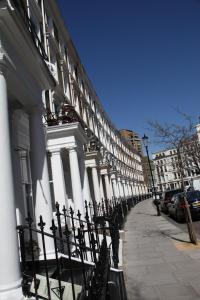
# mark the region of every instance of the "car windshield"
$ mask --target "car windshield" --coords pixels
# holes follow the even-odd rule
[[[192,202],[198,200],[200,201],[200,191],[190,191],[192,192],[187,192],[186,195],[188,202]]]

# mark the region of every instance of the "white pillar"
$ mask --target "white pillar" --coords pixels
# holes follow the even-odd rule
[[[89,182],[87,168],[85,165],[85,162],[84,165],[84,184],[83,189],[84,201],[86,200],[88,202],[92,203],[92,200],[90,191]]]
[[[67,209],[67,198],[65,186],[65,181],[64,176],[63,165],[61,155],[61,149],[52,149],[54,150],[50,150],[51,156],[51,160],[52,176],[53,180],[54,196],[55,202],[58,202],[60,206],[60,210],[62,210],[64,204]]]
[[[122,178],[118,178],[119,189],[120,193],[120,197],[124,197],[125,196],[123,186],[121,179]]]
[[[141,193],[140,189],[140,185],[138,183],[138,193],[139,197]]]
[[[136,182],[135,187],[137,197],[139,194],[138,186]]]
[[[133,182],[130,183],[130,184],[132,196],[133,198],[135,195]]]
[[[113,191],[114,197],[118,198],[119,196],[119,194],[117,184],[115,175],[113,175],[115,174],[111,175],[111,179],[113,186]]]
[[[99,175],[100,187],[100,191],[101,199],[104,199],[105,198],[104,194],[103,183],[103,179],[101,174]]]
[[[83,216],[84,216],[84,203],[82,189],[80,173],[78,157],[76,148],[75,147],[73,148],[68,149],[69,151],[70,173],[71,172],[72,191],[74,204],[75,210],[77,213],[78,209]]]
[[[137,192],[136,185],[137,184],[133,183],[134,195],[137,196]]]
[[[42,122],[42,112],[40,108],[33,110],[30,114],[30,133],[31,149],[30,153],[31,163],[31,170],[33,186],[33,195],[35,203],[35,215],[36,227],[37,225],[41,214],[46,225],[44,231],[52,233],[50,229],[52,222],[53,215],[52,210],[51,194],[50,191],[49,178],[47,162],[46,153],[46,145],[45,141],[44,128]],[[45,240],[47,254],[54,253],[54,244],[53,239],[47,238]],[[42,254],[42,243],[41,236],[39,233],[38,238],[38,242]]]
[[[125,198],[126,196],[127,198],[127,191],[126,182],[124,179],[122,182],[122,186]]]
[[[99,181],[98,177],[97,168],[98,167],[94,166],[92,168],[92,174],[93,184],[94,188],[95,200],[97,204],[100,203],[101,199],[101,195]]]
[[[130,190],[129,181],[126,182],[127,190],[127,196],[130,197]]]
[[[111,190],[110,183],[109,179],[108,174],[106,174],[104,175],[105,181],[106,193],[107,199],[111,200],[112,196],[111,195]]]
[[[11,152],[9,128],[8,102],[7,95],[7,89],[6,80],[3,73],[6,71],[0,61],[0,122],[1,134],[0,153],[1,161],[0,184],[0,203],[1,201],[0,218],[2,226],[0,233],[0,239],[1,243],[0,248],[0,300],[16,300],[21,299],[22,295],[20,286],[21,284],[21,277],[19,265],[19,252],[17,242],[16,220],[14,190],[12,172]]]
[[[118,197],[117,195],[118,199],[121,195],[120,194],[120,185],[119,178],[117,178],[116,183],[117,189],[117,193]]]
[[[132,197],[132,192],[130,180],[128,184],[129,192],[129,197]]]

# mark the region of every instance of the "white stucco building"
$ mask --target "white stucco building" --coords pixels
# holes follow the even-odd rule
[[[178,167],[178,163],[177,150],[175,149],[168,149],[170,150],[165,150],[157,152],[153,154],[152,155],[154,165],[154,169],[155,183],[158,191],[162,191],[181,188],[181,175]],[[191,185],[191,180],[196,176],[196,172],[195,167],[192,161],[188,160],[188,168],[185,168],[183,172],[184,172],[184,184],[186,187]]]
[[[55,0],[28,0],[24,1],[10,0],[0,0],[0,124],[2,129],[1,134],[0,155],[1,159],[0,190],[1,207],[0,218],[2,225],[0,233],[0,300],[22,299],[20,266],[16,225],[23,224],[29,210],[36,225],[41,214],[46,223],[50,227],[56,201],[63,205],[70,206],[83,212],[84,200],[99,202],[102,198],[127,197],[146,193],[146,188],[144,184],[140,157],[129,144],[125,142],[105,112],[83,67],[62,19]],[[50,253],[53,245],[50,240],[46,251]]]

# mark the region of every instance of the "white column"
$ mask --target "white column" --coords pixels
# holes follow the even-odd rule
[[[42,122],[42,112],[40,108],[33,110],[30,115],[30,133],[31,149],[30,153],[31,163],[31,170],[33,186],[33,194],[35,205],[35,215],[36,227],[39,221],[40,215],[42,215],[43,219],[46,224],[45,231],[51,233],[50,228],[52,224],[52,218],[53,218],[51,197],[50,190],[48,168],[47,164],[46,151],[46,145],[45,141],[44,128]],[[54,246],[53,239],[47,238],[45,241],[47,254],[54,253]],[[38,235],[38,242],[42,253],[42,244],[41,235]]]
[[[126,182],[124,179],[122,182],[123,192],[124,190],[124,196],[127,197],[127,191]]]
[[[119,194],[118,196],[118,189],[115,175],[113,174],[111,175],[111,179],[113,186],[113,191],[114,197],[118,198]]]
[[[92,168],[92,176],[94,189],[95,199],[96,203],[99,203],[101,200],[101,195],[99,181],[98,177],[97,168],[98,167],[94,166]]]
[[[138,186],[136,182],[135,186],[136,196],[140,195],[139,194],[138,190]]]
[[[133,184],[131,180],[130,184],[131,194],[132,198],[134,195],[134,193]]]
[[[67,209],[67,198],[65,186],[65,181],[64,176],[63,165],[61,155],[61,149],[52,149],[54,150],[50,150],[51,156],[51,160],[52,176],[53,180],[54,196],[55,202],[58,202],[60,206],[60,210],[62,210],[64,204]]]
[[[130,197],[133,197],[133,193],[131,181],[130,181],[129,185],[130,193]]]
[[[119,196],[117,196],[119,199],[120,195],[120,185],[119,178],[117,178],[116,183],[117,191],[117,195]]]
[[[124,197],[125,196],[123,186],[121,179],[122,178],[118,178],[119,189],[120,193],[120,197]]]
[[[114,190],[111,179],[111,175],[109,178],[110,192],[110,198],[111,200],[114,196]]]
[[[131,196],[130,185],[129,181],[127,182],[128,192],[128,196],[130,197]]]
[[[133,198],[135,195],[135,194],[133,182],[130,183],[130,184],[132,196]]]
[[[92,203],[92,200],[90,191],[89,182],[87,168],[85,165],[85,162],[84,165],[84,184],[83,189],[84,201],[86,200],[88,202]]]
[[[69,154],[70,170],[71,174],[72,190],[74,205],[76,212],[79,210],[82,215],[84,215],[84,202],[83,198],[81,181],[79,165],[78,157],[77,152],[75,147],[69,149]]]
[[[140,197],[141,194],[140,185],[138,183],[138,194]]]
[[[142,183],[141,187],[142,195],[144,194],[144,185]]]
[[[20,286],[21,284],[21,277],[19,265],[19,253],[17,240],[16,221],[14,190],[12,173],[11,150],[9,128],[8,102],[7,95],[7,89],[6,80],[4,76],[4,71],[6,71],[0,61],[0,122],[1,134],[0,153],[1,161],[0,184],[0,199],[1,205],[0,214],[0,218],[2,226],[0,232],[0,239],[1,243],[0,248],[0,300],[16,300],[21,299],[22,295]]]
[[[111,193],[111,189],[109,179],[108,174],[106,174],[104,175],[105,181],[106,191],[107,199],[111,200],[110,199],[112,198]]]
[[[99,175],[100,187],[100,191],[101,199],[104,199],[105,198],[104,194],[103,183],[103,179],[101,174]]]

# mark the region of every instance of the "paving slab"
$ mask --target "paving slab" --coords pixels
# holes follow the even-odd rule
[[[156,215],[156,210],[150,198],[136,205],[129,214],[124,228],[123,243],[123,264],[128,297],[129,300],[195,300],[200,299],[200,244],[195,246],[190,243],[187,234],[173,224],[165,217]]]

